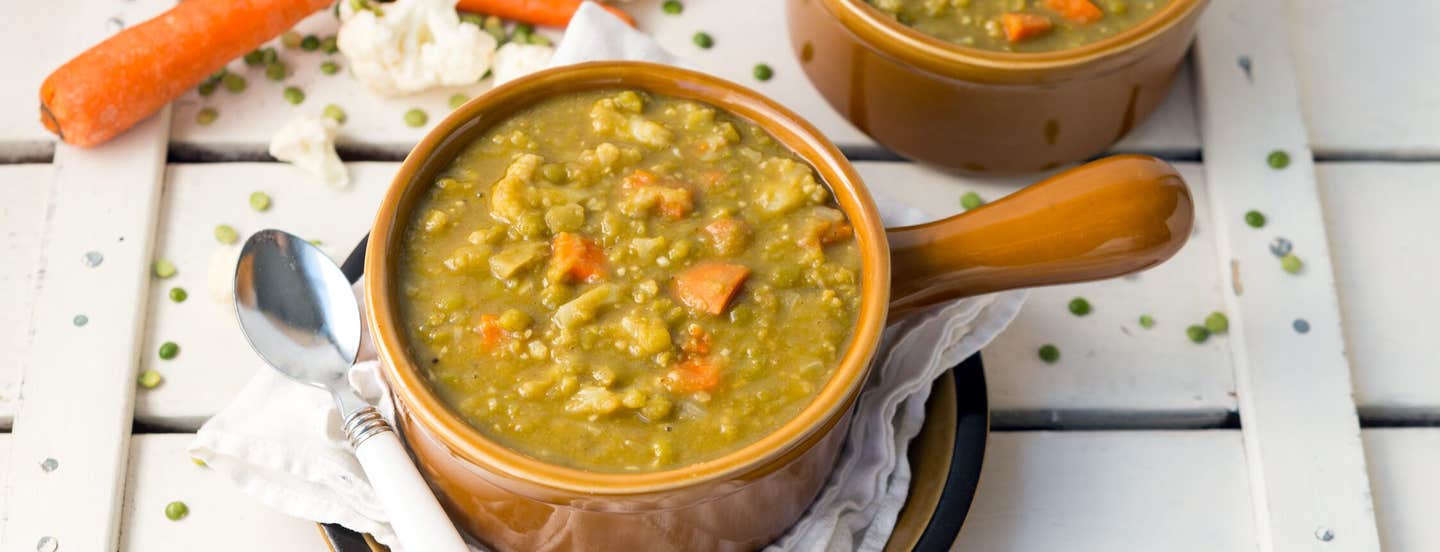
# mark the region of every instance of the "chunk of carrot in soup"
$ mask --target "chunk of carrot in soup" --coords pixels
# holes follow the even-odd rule
[[[681,188],[672,188],[670,192],[662,192],[659,207],[660,214],[664,217],[671,220],[679,220],[689,215],[694,209],[693,196],[688,190]]]
[[[718,316],[723,313],[743,282],[747,279],[751,272],[749,268],[743,265],[719,262],[708,262],[693,266],[679,273],[675,278],[672,290],[676,298],[683,304],[692,309]]]
[[[1046,7],[1058,13],[1064,18],[1069,21],[1082,24],[1089,24],[1099,21],[1104,17],[1104,13],[1093,3],[1089,0],[1045,0]]]
[[[1049,31],[1053,27],[1050,19],[1042,15],[1012,12],[1003,14],[1001,18],[1002,26],[1008,42],[1017,43]]]
[[[485,314],[480,316],[478,331],[481,337],[482,344],[485,350],[493,350],[505,340],[506,335],[499,321],[499,316],[494,314]]]
[[[654,173],[649,171],[637,169],[622,179],[622,188],[629,189],[634,189],[652,185],[656,183],[659,177]]]
[[[678,364],[662,378],[662,382],[671,392],[685,392],[704,391],[714,389],[720,384],[722,377],[720,366],[712,357],[706,356],[687,358]]]
[[[577,234],[566,232],[560,232],[552,239],[552,256],[546,276],[552,281],[563,281],[567,279],[580,282],[591,283],[601,280],[605,277],[606,258],[603,249],[594,241]]]

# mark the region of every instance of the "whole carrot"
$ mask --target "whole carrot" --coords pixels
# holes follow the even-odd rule
[[[40,89],[41,123],[67,143],[84,147],[99,145],[141,121],[233,60],[293,26],[306,16],[327,6],[333,0],[186,0],[153,19],[120,32],[66,63],[46,78]]]
[[[479,13],[543,26],[564,27],[585,0],[458,0],[457,10]],[[600,4],[605,9],[634,27],[633,18],[618,7]]]

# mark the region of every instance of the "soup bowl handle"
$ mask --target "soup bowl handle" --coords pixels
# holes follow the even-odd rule
[[[1087,281],[1118,276],[1150,268],[1175,255],[1191,232],[1194,214],[1193,201],[1182,178],[1170,164],[1148,155],[1117,155],[1092,162],[1055,175],[990,204],[932,223],[887,229],[892,257],[892,284],[890,312],[898,317],[946,300],[1004,290]]]

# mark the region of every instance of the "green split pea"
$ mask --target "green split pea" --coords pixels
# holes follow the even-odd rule
[[[1277,149],[1270,152],[1267,156],[1266,161],[1269,167],[1276,170],[1280,170],[1288,167],[1290,160],[1290,156],[1286,151]]]
[[[226,244],[233,244],[237,242],[239,238],[238,233],[232,226],[222,224],[215,227],[214,232],[214,236],[219,243]]]
[[[1300,258],[1292,253],[1284,255],[1281,259],[1280,258],[1282,270],[1290,274],[1297,274],[1303,269],[1303,263]]]
[[[1260,228],[1266,225],[1266,218],[1264,214],[1256,210],[1250,210],[1244,214],[1244,220],[1247,225],[1253,228]]]
[[[158,350],[158,356],[163,360],[170,360],[174,358],[178,355],[180,348],[175,342],[167,341],[160,346]]]
[[[1204,327],[1212,334],[1220,334],[1227,333],[1228,329],[1228,317],[1223,313],[1217,311],[1212,313],[1205,318],[1204,323]]]
[[[1198,344],[1203,343],[1210,337],[1211,332],[1205,326],[1199,325],[1192,325],[1186,328],[1186,335],[1191,341]]]
[[[177,270],[173,263],[165,259],[156,259],[152,265],[152,270],[155,276],[163,279],[173,277],[177,272]]]
[[[755,79],[763,82],[771,79],[774,73],[772,68],[766,64],[762,63],[754,66],[752,73]]]
[[[137,377],[137,384],[144,389],[153,389],[159,386],[163,381],[163,376],[157,371],[152,369],[148,369],[141,372]]]
[[[972,191],[963,194],[960,199],[960,204],[966,211],[975,209],[983,205],[985,201],[976,193]]]
[[[172,521],[177,521],[186,517],[189,512],[189,508],[184,502],[178,501],[172,501],[165,506],[164,510],[164,514],[166,518]]]
[[[238,93],[242,92],[246,89],[248,84],[246,79],[242,76],[234,73],[227,73],[221,79],[221,83],[226,90],[232,93]]]
[[[249,204],[252,209],[262,212],[268,210],[271,205],[271,197],[263,191],[255,191],[249,197]]]
[[[288,86],[283,91],[283,98],[289,103],[293,105],[297,105],[303,102],[305,98],[303,91],[297,87],[293,86]]]
[[[218,111],[211,107],[205,107],[198,111],[195,118],[196,123],[201,126],[208,126],[218,119]]]
[[[345,123],[347,119],[346,113],[337,104],[327,104],[322,112],[322,116],[332,120],[339,124]]]
[[[288,68],[286,64],[280,61],[276,61],[266,65],[265,74],[268,79],[278,82],[284,80],[288,73]]]
[[[1038,356],[1044,363],[1051,364],[1057,362],[1060,357],[1060,352],[1056,346],[1052,344],[1044,344],[1038,350]]]

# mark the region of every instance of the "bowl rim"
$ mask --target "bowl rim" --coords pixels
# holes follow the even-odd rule
[[[1075,69],[1122,55],[1162,36],[1205,4],[1209,0],[1171,0],[1156,13],[1114,36],[1077,47],[1044,52],[1001,52],[961,45],[935,37],[903,24],[863,0],[819,0],[829,13],[838,19],[846,29],[867,45],[892,57],[942,75],[981,73],[997,78],[1016,73],[1048,72]]]
[[[381,202],[366,245],[365,288],[367,322],[386,379],[400,409],[456,455],[493,474],[560,491],[609,496],[641,495],[693,487],[710,481],[744,479],[747,474],[765,469],[822,430],[834,430],[833,421],[846,413],[866,378],[887,315],[890,273],[888,243],[876,206],[856,171],[839,150],[812,125],[764,95],[724,79],[672,66],[632,61],[603,61],[553,68],[510,81],[467,102],[433,127],[406,157]],[[393,300],[392,254],[411,216],[402,210],[439,170],[451,162],[454,153],[485,130],[537,102],[573,91],[632,88],[704,103],[758,125],[817,171],[852,223],[862,256],[861,301],[854,332],[831,377],[805,408],[770,434],[716,458],[660,471],[632,473],[599,472],[548,463],[503,446],[466,422],[439,397],[408,353],[399,329],[398,300]],[[436,151],[451,147],[451,159],[438,159]]]

